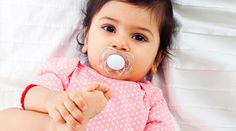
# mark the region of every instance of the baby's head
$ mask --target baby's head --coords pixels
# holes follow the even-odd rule
[[[82,47],[82,52],[87,54],[89,63],[91,67],[101,74],[108,77],[124,80],[137,81],[143,80],[144,77],[150,72],[155,73],[157,68],[165,56],[169,55],[168,51],[170,47],[175,26],[175,22],[173,17],[172,6],[170,0],[88,0],[86,11],[84,11],[85,16],[83,23],[83,42],[79,43]],[[105,52],[111,52],[125,58],[123,59],[125,64],[124,69],[115,70],[115,71],[110,70],[108,71],[104,68],[107,63],[104,64],[104,54],[110,54]],[[116,75],[122,72],[122,75]],[[126,67],[130,65],[130,68]]]

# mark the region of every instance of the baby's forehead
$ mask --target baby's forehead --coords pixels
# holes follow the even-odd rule
[[[113,1],[105,4],[98,13],[94,16],[96,20],[103,20],[104,17],[106,19],[104,20],[109,20],[126,25],[128,25],[131,27],[133,26],[150,28],[155,30],[153,33],[157,33],[155,32],[159,27],[159,22],[161,17],[159,17],[159,12],[158,14],[153,10],[142,6],[134,5],[129,3],[123,2],[119,2]]]

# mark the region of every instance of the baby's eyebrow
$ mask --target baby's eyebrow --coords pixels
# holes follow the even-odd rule
[[[98,20],[109,20],[114,21],[118,23],[119,23],[119,21],[113,18],[106,16],[102,17]]]

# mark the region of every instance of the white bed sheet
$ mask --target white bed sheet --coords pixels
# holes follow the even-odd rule
[[[164,66],[164,74],[165,82],[162,87],[168,99],[170,109],[177,123],[179,130],[188,131],[236,131],[236,49],[236,1],[232,0],[222,1],[200,0],[196,1],[190,0],[174,0],[174,8],[176,17],[180,23],[180,30],[174,41],[175,45],[172,50],[174,55],[173,60],[168,60]]]
[[[171,59],[166,61],[159,79],[155,79],[154,84],[158,84],[163,90],[176,124],[176,129],[182,131],[236,131],[236,32],[236,0],[217,1],[205,0],[174,0],[174,7],[175,15],[181,26],[179,32],[174,41],[175,45],[172,52],[176,56]],[[11,107],[20,107],[19,101],[20,93],[25,86],[35,77],[37,69],[43,61],[52,56],[76,56],[76,43],[71,36],[77,29],[80,17],[80,10],[83,0],[0,0],[0,109]]]
[[[13,106],[19,107],[19,99],[21,90],[29,83],[36,74],[38,68],[42,62],[53,56],[73,56],[76,51],[76,44],[70,37],[75,32],[81,16],[80,9],[83,1],[78,0],[0,0],[0,109]]]

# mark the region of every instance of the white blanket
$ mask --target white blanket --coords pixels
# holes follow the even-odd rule
[[[172,52],[174,55],[171,60],[167,60],[163,67],[163,72],[160,72],[160,78],[154,80],[154,84],[159,84],[164,93],[176,124],[176,130],[185,131],[236,131],[236,30],[236,0],[221,1],[199,0],[173,0],[174,6],[175,16],[180,23],[180,28],[178,34],[175,39]],[[73,35],[78,27],[81,14],[80,9],[83,1],[79,0],[0,0],[0,109],[11,107],[20,107],[19,98],[22,90],[36,75],[37,69],[42,62],[53,56],[73,56],[77,55],[76,46]]]

